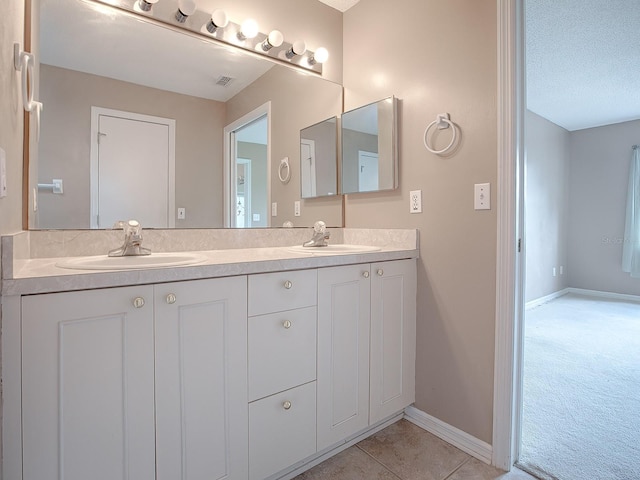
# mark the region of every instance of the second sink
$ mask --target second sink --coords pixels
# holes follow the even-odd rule
[[[299,253],[311,255],[332,255],[351,254],[368,253],[382,250],[380,247],[362,245],[344,244],[332,244],[324,247],[309,247],[297,246],[287,247],[287,250],[295,253]]]

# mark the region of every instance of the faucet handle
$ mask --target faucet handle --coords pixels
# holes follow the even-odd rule
[[[116,221],[113,226],[112,229],[124,229],[126,224],[126,222],[121,220],[120,221]]]

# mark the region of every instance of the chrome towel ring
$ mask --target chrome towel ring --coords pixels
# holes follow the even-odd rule
[[[286,157],[281,160],[278,171],[278,175],[281,182],[285,184],[289,182],[291,175],[291,168],[290,166],[288,157]],[[283,170],[285,170],[286,168],[286,174],[283,174]]]
[[[438,114],[436,119],[427,126],[424,132],[424,137],[423,139],[425,148],[432,153],[437,154],[442,154],[451,150],[456,140],[457,136],[456,125],[451,121],[448,113],[444,113],[442,114]],[[429,145],[428,136],[430,129],[436,125],[439,129],[447,129],[451,127],[452,131],[452,138],[449,144],[444,148],[440,150],[436,150]]]

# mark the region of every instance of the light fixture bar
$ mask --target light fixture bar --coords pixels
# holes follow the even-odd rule
[[[322,75],[323,68],[321,59],[327,57],[322,53],[318,59],[314,52],[304,48],[304,42],[298,40],[292,44],[285,41],[281,32],[274,30],[267,35],[259,31],[255,25],[246,21],[240,24],[229,21],[225,12],[218,10],[211,12],[207,12],[199,10],[191,11],[193,0],[84,0],[117,8],[139,17],[143,17],[169,27],[207,38],[221,44],[241,49],[262,57],[270,58],[281,63],[293,66],[302,70]],[[254,26],[256,30],[254,37],[252,29]],[[317,53],[327,49],[319,48]]]

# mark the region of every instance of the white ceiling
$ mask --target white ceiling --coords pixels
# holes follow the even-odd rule
[[[640,0],[526,0],[526,38],[527,106],[532,111],[570,131],[622,122],[640,118]]]
[[[345,12],[359,2],[359,0],[319,0],[319,1],[336,9],[342,12]]]

